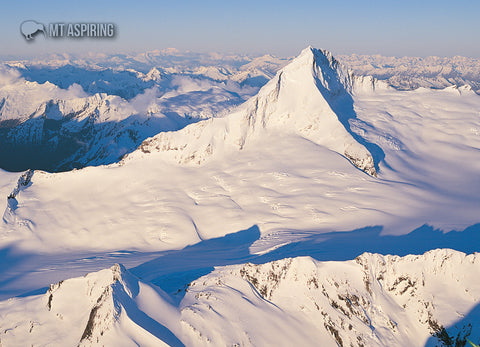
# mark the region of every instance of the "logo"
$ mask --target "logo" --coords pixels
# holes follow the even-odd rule
[[[116,33],[116,27],[114,23],[65,23],[61,22],[45,24],[32,20],[27,20],[21,23],[20,28],[21,33],[27,41],[31,41],[41,32],[45,38],[72,38],[76,39],[81,38],[93,38],[97,39],[104,38],[114,38]]]
[[[29,20],[22,22],[20,26],[20,30],[23,35],[27,41],[34,39],[34,36],[41,32],[45,35],[46,35],[45,30],[45,26],[41,23],[39,23],[33,20]]]

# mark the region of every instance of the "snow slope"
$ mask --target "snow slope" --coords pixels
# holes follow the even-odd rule
[[[120,265],[78,278],[69,279],[50,286],[45,294],[22,298],[15,298],[0,303],[0,342],[5,346],[34,344],[58,346],[70,345],[145,346],[149,345],[192,346],[250,346],[267,345],[290,346],[294,344],[305,346],[424,346],[427,341],[431,343],[439,342],[432,334],[464,342],[466,337],[476,340],[480,337],[477,316],[468,318],[453,326],[459,317],[465,317],[477,304],[480,297],[480,287],[476,279],[480,266],[478,254],[468,255],[450,250],[435,250],[419,256],[383,256],[366,253],[349,262],[319,262],[309,257],[289,258],[260,265],[248,264],[220,267],[190,283],[187,288],[180,288],[176,295],[170,296],[158,287],[140,280]]]
[[[11,220],[0,225],[3,244],[54,253],[66,249],[115,251],[120,249],[157,250],[180,248],[199,241],[259,225],[267,249],[302,231],[315,232],[346,231],[379,224],[387,234],[405,234],[425,224],[445,230],[461,230],[478,222],[478,164],[480,98],[468,89],[425,90],[402,92],[388,88],[373,88],[372,79],[361,79],[363,88],[354,87],[347,122],[341,123],[343,108],[335,106],[336,114],[319,88],[323,71],[315,75],[314,52],[309,48],[250,101],[225,118],[202,121],[177,132],[162,133],[149,140],[120,164],[55,174],[36,171],[29,186],[16,197],[18,203]],[[343,151],[353,147],[370,166],[371,158],[366,148],[354,139],[353,134],[371,148],[379,169],[377,180],[351,165]],[[196,155],[194,164],[182,164]],[[299,99],[290,95],[298,90]],[[200,167],[195,162],[207,159]],[[327,63],[329,55],[322,55]],[[344,86],[340,83],[329,86]]]

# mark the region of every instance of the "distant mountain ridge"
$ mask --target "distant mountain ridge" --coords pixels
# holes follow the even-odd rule
[[[152,69],[146,74],[121,71],[95,70],[67,66],[58,70],[41,69],[34,73],[39,82],[26,80],[17,69],[9,67],[0,68],[0,144],[5,150],[0,153],[0,167],[12,171],[21,171],[31,168],[52,171],[62,171],[93,165],[109,164],[118,161],[125,154],[137,148],[143,140],[162,131],[177,130],[192,122],[220,115],[227,110],[241,103],[253,93],[257,92],[257,87],[243,86],[236,82],[226,83],[189,75],[162,73],[157,69]],[[51,83],[49,79],[54,80],[57,84]]]
[[[347,65],[356,73],[362,75],[370,75],[385,81],[389,84],[399,89],[406,90],[412,90],[420,87],[441,89],[447,87],[468,85],[480,95],[480,59],[457,56],[451,57],[391,57],[379,55],[363,55],[354,54],[350,55],[342,55],[336,56],[340,61]]]
[[[50,67],[59,67],[70,65],[79,67],[94,66],[101,68],[108,68],[139,71],[145,74],[153,68],[164,67],[168,73],[190,73],[208,76],[215,79],[226,80],[230,78],[241,83],[258,83],[263,84],[274,76],[276,72],[295,57],[276,57],[268,54],[263,56],[250,56],[242,54],[201,53],[171,49],[166,49],[134,54],[75,54],[49,55],[42,58],[26,59],[20,61],[4,58],[5,62],[12,66],[23,67],[27,66]],[[471,86],[478,93],[480,89],[480,59],[459,56],[447,57],[430,56],[426,57],[395,57],[378,55],[364,55],[356,54],[344,55],[336,54],[335,57],[358,75],[370,75],[382,80],[399,89],[410,90],[420,87],[433,88],[439,89],[455,85],[459,87],[466,84]]]

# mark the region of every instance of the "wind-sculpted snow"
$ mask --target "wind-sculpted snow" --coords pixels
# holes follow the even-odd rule
[[[257,265],[251,263],[219,267],[210,273],[194,280],[185,288],[178,288],[177,294],[169,295],[159,287],[140,280],[120,265],[78,278],[68,279],[52,285],[44,294],[0,302],[0,340],[5,346],[13,345],[46,344],[54,346],[93,345],[113,345],[226,346],[290,345],[315,346],[424,346],[427,341],[432,344],[450,341],[463,344],[467,338],[477,341],[480,337],[477,316],[463,318],[477,305],[480,295],[480,286],[476,280],[480,267],[478,254],[467,255],[444,248],[416,256],[397,257],[365,253],[353,260],[344,262],[320,262],[308,257],[289,258]]]

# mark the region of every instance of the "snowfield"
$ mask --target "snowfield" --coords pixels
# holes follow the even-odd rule
[[[290,62],[268,56],[249,61],[246,57],[220,57],[230,63],[213,68],[218,56],[196,56],[197,68],[190,67],[181,54],[174,52],[168,63],[163,52],[121,60],[118,64],[131,70],[111,70],[96,56],[96,70],[74,85],[78,71],[62,63],[39,64],[11,61],[0,73],[0,131],[8,135],[10,150],[2,150],[4,162],[18,157],[20,145],[35,155],[21,158],[17,165],[37,164],[53,147],[58,155],[48,166],[64,172],[48,172],[37,169],[14,173],[0,170],[1,219],[0,224],[0,299],[0,346],[28,345],[185,346],[207,345],[220,346],[296,345],[309,346],[431,346],[480,340],[478,301],[480,297],[478,247],[480,240],[480,97],[469,85],[455,85],[442,89],[401,90],[386,81],[354,73],[327,52],[308,47]],[[81,143],[65,153],[64,144]],[[114,87],[120,79],[128,88]],[[50,75],[57,78],[57,83],[46,82]],[[94,83],[96,78],[111,83]]]

